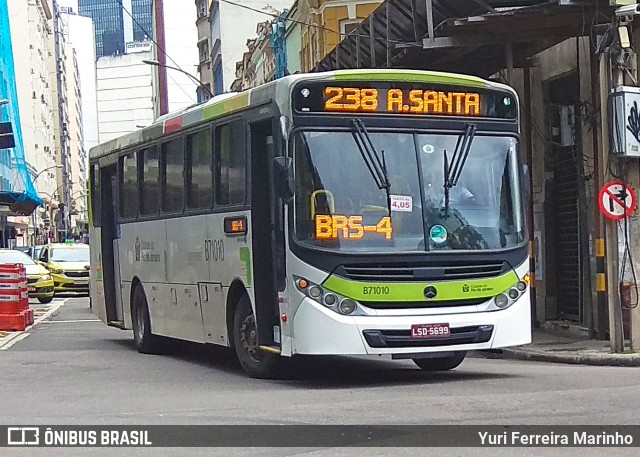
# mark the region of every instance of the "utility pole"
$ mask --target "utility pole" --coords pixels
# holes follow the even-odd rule
[[[604,224],[606,280],[606,293],[609,316],[609,329],[611,353],[620,353],[624,351],[624,344],[621,305],[619,291],[618,236],[617,221],[606,220]],[[612,155],[610,140],[612,133],[609,128],[609,117],[608,102],[613,87],[617,86],[623,77],[617,65],[613,64],[613,50],[611,45],[600,57],[600,70],[599,74],[601,83],[600,87],[601,113],[601,156],[599,161],[600,165],[598,172],[601,185],[613,180],[610,169],[607,165],[611,163]]]
[[[635,14],[635,9],[627,14],[619,14],[622,9],[618,9],[609,30],[612,37],[605,54],[607,58],[601,58],[600,75],[602,83],[601,92],[603,147],[601,172],[609,179],[601,182],[611,181],[611,165],[617,169],[616,176],[624,185],[638,188],[640,181],[638,173],[638,160],[625,156],[630,153],[625,143],[627,119],[619,119],[618,105],[622,103],[619,99],[614,99],[613,103],[609,103],[616,88],[625,85],[625,75],[629,76],[628,80],[637,86],[637,61],[630,37],[630,24]],[[626,215],[621,222],[608,220],[605,225],[607,260],[607,298],[609,307],[611,347],[612,352],[624,352],[622,286],[627,268],[635,269],[632,259],[640,249],[640,244],[637,239],[639,226],[638,217],[633,215]],[[630,336],[632,350],[640,349],[640,311],[637,304],[638,298],[636,292],[636,304],[630,303],[624,304],[630,312],[631,329]],[[619,251],[620,241],[624,247],[624,254],[622,272],[620,266]],[[622,240],[618,240],[618,223],[624,227],[624,236]],[[636,273],[632,270],[631,275],[636,282]],[[612,114],[606,107],[613,105]],[[609,142],[609,138],[616,138],[616,141]],[[613,142],[614,150],[609,149]],[[608,119],[611,113],[614,119]]]

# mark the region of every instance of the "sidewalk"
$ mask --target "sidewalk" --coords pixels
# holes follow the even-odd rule
[[[532,344],[502,349],[495,353],[484,352],[482,355],[489,358],[507,358],[534,361],[575,364],[606,366],[617,366],[640,367],[640,352],[631,353],[627,347],[627,353],[619,354],[611,353],[609,341],[587,340],[579,340],[534,330]]]
[[[23,331],[6,331],[0,330],[0,351],[7,350],[17,342],[24,337],[38,324],[56,314],[59,309],[66,301],[58,301],[49,305],[45,305],[30,303],[30,307],[34,310],[34,324],[28,327]]]

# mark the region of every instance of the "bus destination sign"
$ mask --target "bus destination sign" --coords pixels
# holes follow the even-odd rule
[[[462,117],[478,117],[515,120],[517,112],[516,100],[513,95],[505,91],[480,88],[433,84],[411,83],[377,83],[366,82],[359,84],[353,82],[343,85],[332,82],[310,83],[297,86],[293,93],[295,110],[300,113],[321,113],[396,114]]]

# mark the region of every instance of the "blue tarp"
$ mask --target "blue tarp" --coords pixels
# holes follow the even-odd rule
[[[36,207],[44,203],[37,193],[26,165],[20,121],[11,38],[7,0],[0,0],[0,101],[5,99],[10,102],[0,107],[0,122],[11,122],[15,141],[15,147],[10,149],[0,149],[0,205],[7,205],[14,213],[27,215],[31,214]]]

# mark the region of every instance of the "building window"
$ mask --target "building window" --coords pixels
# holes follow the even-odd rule
[[[207,61],[210,57],[209,52],[209,47],[208,42],[209,41],[205,40],[198,44],[200,63]]]
[[[171,213],[182,212],[183,208],[184,194],[184,151],[182,138],[178,138],[162,144],[162,157],[163,181],[162,192],[163,190],[162,207],[164,212]]]
[[[222,94],[224,91],[223,75],[221,59],[219,59],[217,64],[215,65],[213,73],[214,81],[214,94],[217,95]]]
[[[340,22],[340,26],[341,38],[344,38],[344,36],[349,34],[355,31],[359,25],[361,20],[357,19],[346,19],[341,21]]]
[[[207,15],[207,1],[205,0],[198,0],[197,5],[198,14],[198,18],[206,17]]]
[[[211,133],[211,129],[206,129],[187,136],[186,178],[187,196],[187,207],[191,209],[200,209],[211,208],[213,199],[212,184],[212,167],[213,149]]]
[[[245,203],[246,191],[246,156],[243,123],[242,121],[236,121],[216,128],[216,174],[215,178],[216,184],[216,203],[221,206],[242,205]]]

